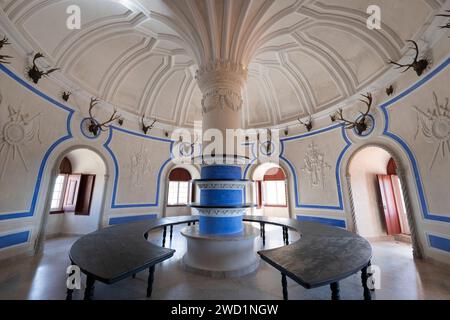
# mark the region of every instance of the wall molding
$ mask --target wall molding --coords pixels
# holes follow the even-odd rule
[[[380,105],[380,109],[382,110],[385,121],[385,126],[382,134],[399,144],[406,153],[411,163],[415,179],[417,189],[423,218],[426,220],[436,221],[450,223],[450,217],[440,215],[431,213],[429,209],[419,168],[415,155],[405,140],[404,140],[399,136],[389,130],[390,120],[388,109],[403,99],[411,94],[416,90],[422,87],[440,73],[447,68],[450,63],[450,57],[448,57],[439,65],[414,84],[395,97]]]
[[[111,126],[108,138],[103,146],[108,152],[110,154],[114,164],[114,172],[113,191],[111,203],[111,209],[141,208],[159,207],[161,180],[162,174],[165,168],[172,160],[172,153],[173,149],[174,141],[167,139],[157,137],[149,136],[114,126]],[[156,190],[155,202],[151,203],[133,204],[121,204],[117,203],[118,181],[120,174],[119,162],[116,156],[110,147],[113,137],[114,130],[116,131],[135,136],[149,140],[153,140],[168,143],[170,144],[170,152],[169,159],[166,160],[159,169],[156,184],[157,185]]]
[[[41,184],[48,159],[57,146],[64,142],[73,138],[71,127],[72,119],[75,111],[69,107],[57,101],[41,91],[17,75],[12,71],[3,65],[0,65],[0,71],[26,89],[48,102],[52,105],[69,113],[68,114],[66,122],[67,135],[61,137],[52,144],[45,153],[40,165],[37,176],[33,193],[31,205],[29,210],[25,211],[4,214],[0,214],[0,221],[15,219],[25,218],[34,216],[36,209],[39,193],[41,188]]]

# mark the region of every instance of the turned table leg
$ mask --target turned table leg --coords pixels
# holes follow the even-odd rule
[[[94,283],[95,285],[95,280],[93,277],[89,276],[87,276],[86,287],[84,294],[84,300],[92,300],[94,293],[94,288],[95,290]]]
[[[147,297],[150,298],[151,298],[153,289],[154,275],[155,270],[155,266],[153,266],[149,268],[148,284],[147,291]]]
[[[163,233],[163,235],[162,246],[165,247],[167,232],[167,226],[164,226]]]
[[[283,300],[286,301],[288,300],[288,293],[287,282],[287,278],[285,274],[283,272],[282,275],[282,282],[283,296]]]
[[[330,286],[332,293],[332,300],[340,300],[340,289],[339,282],[334,282],[336,283],[332,283]]]
[[[172,243],[173,235],[173,231],[174,227],[172,224],[170,227],[170,240]]]
[[[368,265],[361,270],[361,277],[363,289],[364,300],[372,300],[371,292],[368,286],[368,279],[369,281],[368,273],[367,273],[369,265]]]

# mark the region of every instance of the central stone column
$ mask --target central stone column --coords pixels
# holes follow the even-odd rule
[[[242,170],[241,165],[246,161],[233,140],[233,150],[227,149],[227,129],[232,129],[236,130],[241,129],[242,91],[247,79],[247,69],[240,64],[224,61],[220,61],[200,67],[197,73],[198,84],[203,94],[202,106],[203,110],[203,163],[201,173],[201,179],[194,182],[200,190],[200,203],[192,206],[199,212],[199,226],[189,227],[183,230],[182,234],[187,238],[187,252],[183,259],[184,265],[188,270],[216,277],[230,277],[241,276],[254,271],[259,266],[259,261],[254,250],[254,240],[259,234],[259,230],[249,225],[243,225],[243,217],[249,206],[245,204],[245,188],[248,181],[242,179]],[[221,141],[211,141],[209,137],[216,136],[219,132],[223,138]],[[215,149],[209,147],[212,142]],[[233,134],[229,138],[236,139]]]

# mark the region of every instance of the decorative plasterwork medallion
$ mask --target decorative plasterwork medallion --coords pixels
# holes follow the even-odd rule
[[[420,132],[424,137],[426,142],[430,144],[436,144],[436,149],[430,166],[430,171],[434,166],[440,154],[442,160],[446,158],[450,153],[450,117],[449,98],[445,98],[445,104],[440,104],[436,93],[433,93],[434,104],[435,104],[434,108],[430,108],[425,112],[416,107],[418,122],[415,138],[416,140]]]
[[[31,115],[22,111],[21,108],[16,109],[12,106],[8,106],[8,120],[2,127],[0,134],[0,180],[2,179],[7,168],[6,166],[16,164],[17,156],[27,172],[28,170],[28,166],[23,153],[24,148],[35,139],[40,143],[42,143],[40,137],[40,113],[31,116]],[[0,106],[2,102],[2,97],[0,93]],[[8,161],[12,158],[12,162]]]
[[[196,210],[198,210],[199,215],[203,216],[224,217],[235,217],[244,215],[246,211],[246,209],[242,208],[225,208],[227,209],[221,208],[196,208]]]
[[[304,159],[305,166],[301,170],[306,173],[309,179],[311,188],[316,189],[324,189],[324,183],[326,175],[326,170],[331,169],[331,166],[325,162],[325,158],[323,153],[320,153],[314,143],[313,141],[309,146]]]
[[[141,145],[140,150],[131,154],[130,157],[129,171],[132,181],[133,185],[137,187],[143,187],[145,179],[150,179],[149,174],[153,172],[153,170],[149,154],[148,149]]]

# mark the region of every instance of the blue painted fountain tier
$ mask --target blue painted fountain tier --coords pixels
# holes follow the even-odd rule
[[[199,223],[200,229],[200,233],[206,235],[223,235],[236,234],[242,232],[244,227],[242,219],[242,216],[234,216],[228,217],[218,216],[200,216]],[[235,190],[225,189],[216,189],[204,189],[200,190],[200,204],[203,206],[209,206],[213,207],[220,206],[242,206],[244,202],[242,189]],[[202,180],[211,180],[218,181],[237,180],[241,179],[242,175],[241,167],[228,165],[213,165],[202,167],[201,176]]]
[[[225,235],[236,234],[242,232],[244,228],[243,220],[243,216],[231,217],[215,217],[199,216],[199,226],[200,234],[207,235]]]
[[[241,179],[242,173],[241,167],[237,166],[223,165],[213,165],[207,166],[202,167],[201,174],[201,178],[205,180],[237,180]]]
[[[201,206],[238,206],[243,204],[243,189],[237,190],[233,190],[211,189],[204,190],[200,190],[200,202]]]

